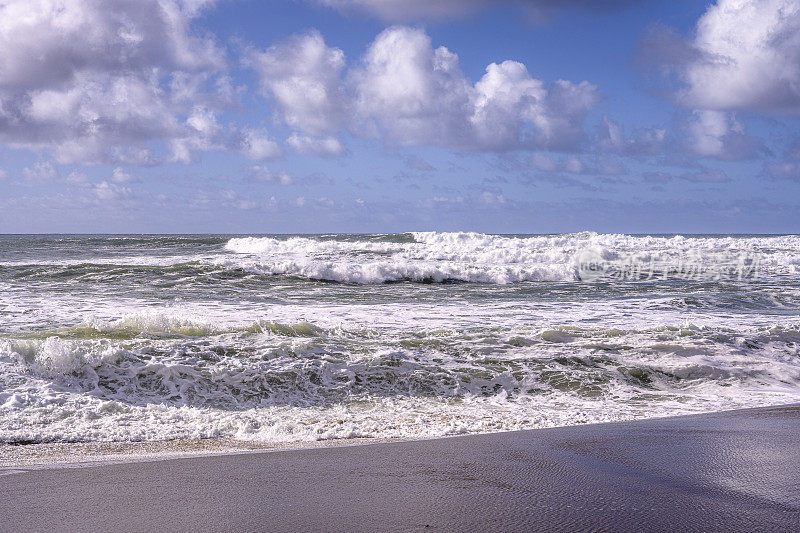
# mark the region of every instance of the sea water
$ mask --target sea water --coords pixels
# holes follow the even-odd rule
[[[410,438],[499,431],[661,416],[800,401],[800,236],[703,236],[579,234],[511,236],[430,232],[386,235],[98,235],[0,236],[0,442],[132,441],[223,436],[255,441],[284,442],[363,437]]]

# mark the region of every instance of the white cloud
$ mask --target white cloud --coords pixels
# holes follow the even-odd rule
[[[92,187],[91,192],[97,200],[104,201],[113,201],[131,198],[133,194],[132,190],[127,187],[105,181],[100,182]]]
[[[501,205],[506,203],[505,197],[501,194],[495,194],[489,191],[485,191],[480,195],[479,199],[481,203],[491,205]]]
[[[279,146],[268,137],[267,133],[261,130],[249,129],[245,129],[241,141],[241,151],[248,159],[259,161],[274,159],[281,156],[282,152]]]
[[[84,173],[77,171],[73,171],[66,177],[65,182],[69,184],[74,185],[81,187],[86,187],[90,185],[90,182],[88,178]]]
[[[558,79],[550,86],[546,99],[542,116],[531,122],[536,126],[534,141],[536,146],[546,146],[554,148],[567,148],[573,146],[579,142],[583,134],[582,125],[587,114],[599,99],[599,95],[596,86],[586,81],[576,84],[566,80]]]
[[[31,184],[44,183],[52,181],[59,175],[51,162],[47,161],[48,162],[38,162],[32,167],[27,167],[22,170],[22,175],[26,184]]]
[[[278,183],[282,185],[290,185],[295,182],[294,178],[286,172],[280,172],[276,173],[263,166],[252,166],[249,170],[249,179],[256,181],[270,183]]]
[[[139,180],[129,173],[125,172],[122,168],[116,167],[113,171],[111,176],[110,181],[114,183],[133,183],[139,181]]]
[[[283,155],[280,147],[270,139],[268,134],[265,130],[248,128],[238,129],[234,127],[225,128],[218,123],[215,112],[201,106],[196,105],[183,126],[182,136],[171,141],[172,160],[184,163],[189,163],[195,160],[197,152],[218,151],[237,152],[252,160],[261,161],[274,159]]]
[[[351,75],[355,93],[356,132],[382,138],[390,144],[405,145],[431,144],[469,149],[503,150],[527,147],[546,147],[561,148],[574,145],[581,139],[583,118],[597,100],[596,87],[586,82],[575,84],[562,80],[555,81],[548,90],[541,80],[534,79],[523,64],[511,61],[489,65],[484,76],[473,86],[460,71],[458,57],[445,47],[433,48],[430,37],[421,30],[404,27],[393,27],[382,32],[370,46],[359,66]]]
[[[722,110],[754,110],[797,115],[800,111],[800,4],[795,0],[719,0],[715,5],[710,6],[696,24],[693,41],[682,44],[672,31],[660,29],[651,41],[662,64],[672,66],[683,85],[675,94],[679,102],[687,108]]]
[[[222,190],[213,195],[218,201],[221,200],[221,205],[228,207],[247,211],[256,209],[262,206],[261,204],[248,197],[244,197],[235,191],[229,189],[227,190]],[[200,197],[201,202],[205,204],[209,203],[210,197],[204,192]]]
[[[285,122],[292,128],[308,134],[321,136],[335,133],[341,126],[346,113],[345,102],[340,74],[345,65],[344,53],[340,49],[328,47],[320,33],[315,30],[303,35],[296,35],[277,45],[271,47],[262,52],[253,52],[249,60],[259,76],[262,91],[271,97],[278,106]]]
[[[506,61],[501,64],[492,63],[486,69],[486,73],[475,85],[474,108],[470,120],[475,129],[478,139],[485,144],[507,145],[518,139],[523,122],[531,122],[543,129],[548,128],[544,116],[544,103],[547,93],[543,82],[532,78],[523,64],[513,61]]]
[[[390,143],[403,145],[435,143],[463,144],[467,139],[460,139],[468,129],[467,116],[470,86],[459,69],[457,56],[444,47],[433,49],[430,38],[421,30],[404,27],[392,27],[378,35],[367,51],[358,68],[351,73],[355,92],[355,109],[359,123],[357,128],[372,136],[382,137]]]
[[[138,158],[144,165],[153,163],[150,143],[183,137],[183,117],[191,111],[188,105],[193,96],[199,98],[205,86],[198,82],[191,91],[176,79],[196,76],[212,86],[218,82],[216,75],[225,65],[224,54],[212,39],[196,36],[190,27],[192,20],[208,2],[165,0],[122,0],[111,4],[98,0],[10,0],[0,4],[0,138],[13,146],[52,149],[61,163],[131,163]]]
[[[197,9],[186,9],[186,4],[168,0],[123,0],[111,5],[101,0],[7,0],[0,5],[0,86],[4,88],[39,89],[58,86],[71,82],[76,75],[87,71],[119,73],[148,69],[155,65],[171,69],[192,71],[221,66],[225,58],[213,41],[192,36],[188,28],[190,17],[197,14]]]
[[[345,63],[341,50],[327,46],[318,31],[293,37],[262,52],[251,53],[250,62],[259,76],[264,93],[275,102],[285,123],[297,131],[287,142],[296,152],[337,155],[345,151],[331,135],[346,127],[355,135],[382,139],[387,144],[400,146],[433,145],[471,150],[504,150],[539,147],[558,149],[573,148],[583,140],[583,120],[598,98],[596,87],[587,82],[575,83],[559,79],[548,86],[541,80],[533,78],[522,63],[511,61],[489,64],[485,75],[475,84],[471,83],[460,69],[458,56],[443,46],[434,49],[431,39],[423,30],[402,26],[395,26],[382,31],[369,46],[362,58],[350,68],[342,80]]]
[[[476,84],[473,99],[473,112],[470,118],[479,146],[505,149],[520,146],[545,146],[560,148],[575,144],[581,138],[583,118],[597,100],[596,87],[586,82],[576,85],[564,80],[558,80],[547,90],[543,82],[533,78],[523,64],[513,61],[504,61],[500,65],[493,63],[488,66],[485,74]]]
[[[691,121],[690,119],[685,126],[686,136],[684,143],[684,149],[687,153],[703,157],[712,157],[733,160],[750,158],[765,150],[761,143],[747,136],[745,127],[741,122],[737,121],[733,113],[713,110],[694,111]]]
[[[222,137],[223,131],[217,120],[214,112],[202,106],[195,106],[190,113],[182,127],[182,136],[171,141],[172,155],[172,160],[188,164],[194,160],[196,151],[206,151],[214,149],[222,149],[224,144]]]
[[[794,0],[721,0],[705,13],[698,22],[694,44],[703,55],[701,60],[689,65],[686,72],[688,87],[681,96],[696,107],[719,109],[764,109],[794,113],[800,112],[800,5]]]
[[[299,196],[295,199],[294,204],[295,206],[301,208],[309,207],[310,208],[330,208],[334,207],[335,203],[333,200],[327,197],[309,198],[304,197],[306,196]]]
[[[333,137],[329,137],[319,138],[299,135],[295,133],[286,140],[286,144],[296,153],[307,155],[326,156],[338,156],[345,153],[345,148],[339,140]]]

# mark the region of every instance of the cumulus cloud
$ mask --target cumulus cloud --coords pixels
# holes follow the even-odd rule
[[[120,0],[112,6],[100,0],[6,0],[0,7],[0,83],[3,88],[33,89],[52,88],[71,82],[77,75],[86,71],[124,73],[134,70],[146,70],[156,65],[171,69],[192,71],[223,64],[223,56],[213,41],[191,35],[188,26],[190,17],[198,12],[199,3],[187,9],[186,2],[146,0]]]
[[[471,150],[508,150],[539,147],[570,150],[583,141],[583,119],[598,100],[597,88],[588,82],[574,83],[559,79],[549,85],[533,77],[522,63],[511,61],[490,64],[482,78],[473,84],[460,69],[458,56],[444,46],[434,48],[431,39],[423,30],[404,26],[395,26],[382,31],[369,46],[362,58],[345,73],[345,59],[341,50],[327,46],[317,31],[293,37],[264,51],[251,53],[251,64],[259,75],[263,92],[276,103],[285,124],[302,133],[291,136],[287,144],[297,152],[336,155],[345,151],[331,135],[346,128],[355,135],[376,138],[395,146],[432,145]]]
[[[402,145],[436,143],[462,144],[466,139],[460,138],[466,130],[470,86],[459,69],[457,56],[444,47],[433,48],[430,39],[424,31],[405,27],[393,27],[380,33],[368,49],[358,68],[351,73],[355,94],[355,111],[363,132],[376,137],[384,137],[389,143]]]
[[[582,124],[587,113],[597,100],[597,88],[586,82],[575,84],[559,79],[548,88],[541,80],[533,78],[523,64],[512,61],[490,64],[486,69],[486,74],[473,86],[460,70],[458,56],[444,47],[434,48],[429,36],[423,30],[406,27],[392,27],[378,35],[351,76],[355,93],[355,112],[358,123],[357,131],[384,139],[391,144],[404,145],[430,144],[469,149],[504,150],[531,147],[562,148],[575,145],[582,138]]]
[[[195,106],[182,126],[182,136],[172,140],[171,144],[172,152],[172,160],[184,163],[193,162],[195,151],[205,151],[219,147],[223,144],[222,135],[222,129],[217,120],[214,112],[201,106]]]
[[[242,133],[238,141],[239,149],[247,158],[258,161],[263,161],[277,158],[281,156],[282,152],[279,146],[275,142],[271,140],[266,132],[262,130],[250,129],[245,129]]]
[[[224,67],[225,55],[212,38],[197,35],[191,28],[192,20],[208,2],[167,0],[121,0],[112,4],[98,0],[10,0],[0,4],[0,138],[11,145],[32,148],[51,148],[61,163],[153,163],[151,142],[181,138],[185,133],[185,116],[191,112],[190,104],[210,84],[209,91],[221,90],[216,76]],[[206,82],[187,83],[190,78]]]
[[[250,63],[259,76],[262,91],[275,101],[286,123],[292,128],[308,134],[321,136],[335,133],[341,126],[346,113],[346,107],[340,74],[345,65],[344,53],[340,49],[328,47],[320,33],[315,30],[307,34],[295,36],[262,52],[251,52]]]
[[[49,160],[43,162],[38,162],[31,167],[25,167],[22,171],[23,182],[28,185],[45,183],[52,181],[58,176],[58,172]]]
[[[283,185],[290,185],[295,182],[294,178],[286,172],[274,172],[266,167],[257,165],[251,167],[248,171],[248,176],[251,181],[256,181],[266,183],[277,183]]]
[[[678,102],[689,108],[736,111],[751,110],[797,115],[800,111],[800,5],[794,0],[721,0],[712,5],[697,22],[693,40],[684,40],[672,30],[656,26],[646,42],[645,54],[677,77],[674,94]]]
[[[66,184],[74,185],[80,187],[86,187],[90,186],[90,182],[88,178],[84,173],[77,171],[72,171],[65,179]],[[115,171],[116,174],[116,168]]]
[[[171,160],[184,163],[190,163],[194,161],[198,153],[214,150],[236,152],[240,153],[249,159],[259,161],[273,159],[281,156],[282,152],[279,146],[269,138],[268,133],[259,129],[245,128],[239,129],[234,126],[224,127],[219,124],[215,113],[202,106],[195,106],[182,126],[182,134],[170,142],[172,153]]]
[[[339,140],[334,137],[326,137],[322,138],[299,135],[295,133],[286,140],[286,143],[294,152],[305,155],[328,156],[339,156],[346,152],[344,145]]]
[[[215,196],[216,201],[220,201],[223,206],[247,211],[256,209],[260,207],[260,203],[255,201],[236,192],[237,191],[229,190],[220,190]]]
[[[751,158],[766,151],[763,144],[747,135],[744,124],[736,120],[734,113],[712,110],[694,111],[692,118],[685,125],[686,135],[683,148],[688,154],[704,157],[712,157],[730,160],[735,160]]]
[[[475,87],[476,92],[473,111],[470,120],[476,130],[476,134],[482,143],[502,146],[519,139],[522,123],[538,123],[543,131],[548,129],[544,116],[544,103],[547,93],[543,82],[532,78],[523,64],[512,61],[506,61],[501,64],[492,63],[486,69],[486,73],[477,83]]]
[[[117,184],[106,181],[103,181],[92,186],[90,192],[97,200],[104,201],[116,201],[133,197],[133,192],[130,188]]]
[[[121,167],[115,167],[110,178],[111,182],[120,184],[125,183],[133,183],[139,181],[139,180],[129,173],[124,171]]]

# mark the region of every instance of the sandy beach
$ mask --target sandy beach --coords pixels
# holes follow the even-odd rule
[[[194,452],[217,454],[186,458],[99,464],[74,468],[39,468],[29,462],[13,468],[7,461],[0,485],[0,510],[2,531],[108,530],[127,531],[236,531],[336,530],[340,531],[587,530],[656,531],[660,530],[791,531],[800,527],[800,451],[800,405],[660,419],[356,446],[329,446],[290,450],[225,454],[226,445]]]

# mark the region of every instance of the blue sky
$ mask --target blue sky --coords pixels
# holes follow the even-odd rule
[[[202,0],[11,0],[0,5],[0,233],[52,232],[386,232],[420,230],[504,232],[800,232],[800,6],[788,0],[693,2],[506,0],[298,0],[294,1]]]

